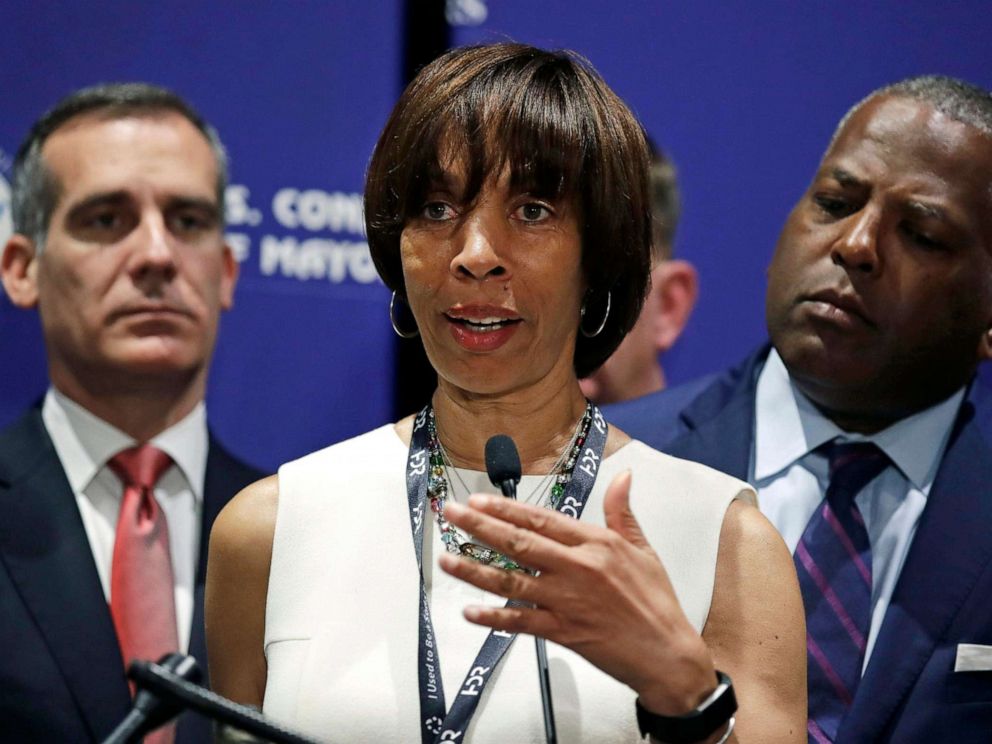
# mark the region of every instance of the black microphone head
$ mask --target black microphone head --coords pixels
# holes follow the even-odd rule
[[[499,434],[490,438],[485,445],[485,458],[488,477],[494,485],[501,488],[506,495],[504,484],[513,483],[513,491],[521,478],[521,465],[518,451],[513,441],[508,435]]]

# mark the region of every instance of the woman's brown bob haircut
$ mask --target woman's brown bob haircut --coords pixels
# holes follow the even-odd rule
[[[471,205],[489,176],[509,170],[511,189],[543,198],[573,201],[581,218],[582,266],[587,288],[587,317],[583,325],[594,330],[605,310],[607,290],[611,293],[611,310],[604,330],[593,339],[578,335],[574,366],[580,378],[591,373],[609,357],[638,318],[649,278],[651,231],[647,150],[641,127],[632,114],[585,60],[570,52],[549,52],[520,44],[500,44],[454,49],[425,67],[407,87],[386,124],[370,161],[365,192],[365,218],[371,255],[386,286],[406,296],[400,254],[400,235],[406,223],[423,209],[425,199],[445,163],[461,159],[467,169],[467,184],[461,202]]]

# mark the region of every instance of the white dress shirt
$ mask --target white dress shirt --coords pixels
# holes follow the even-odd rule
[[[828,483],[828,458],[811,450],[834,439],[846,442],[874,442],[893,462],[854,498],[865,522],[872,550],[872,614],[864,661],[866,667],[879,630],[921,516],[963,397],[963,389],[936,405],[904,419],[875,434],[863,435],[844,431],[826,417],[794,386],[780,357],[773,348],[757,380],[755,432],[749,479],[758,492],[760,509],[779,531],[793,553],[807,524],[824,497]]]
[[[75,496],[106,599],[110,602],[112,561],[117,521],[123,494],[123,484],[107,466],[107,461],[120,452],[137,444],[134,439],[91,413],[51,387],[44,400],[41,415]],[[180,651],[187,652],[191,630],[208,442],[205,407],[201,401],[186,417],[152,439],[150,443],[168,454],[174,461],[157,483],[153,492],[167,520],[175,584],[175,600]]]

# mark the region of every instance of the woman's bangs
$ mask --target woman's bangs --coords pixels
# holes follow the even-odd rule
[[[489,172],[509,170],[511,190],[545,198],[567,198],[576,194],[586,162],[588,148],[590,112],[579,110],[571,104],[560,75],[542,75],[539,71],[526,82],[509,90],[506,100],[493,101],[485,128],[487,167]]]

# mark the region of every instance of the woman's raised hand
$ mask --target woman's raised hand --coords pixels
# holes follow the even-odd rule
[[[691,710],[716,687],[716,676],[708,648],[683,613],[661,561],[644,536],[629,506],[630,472],[617,476],[608,488],[604,502],[606,528],[584,523],[550,510],[495,496],[473,495],[466,506],[450,502],[445,506],[445,518],[461,529],[536,572],[504,571],[445,553],[440,556],[440,565],[446,572],[491,593],[532,605],[504,607],[468,606],[464,617],[473,622],[504,631],[537,635],[575,651],[597,667],[636,690],[644,707],[663,715],[681,715]]]

